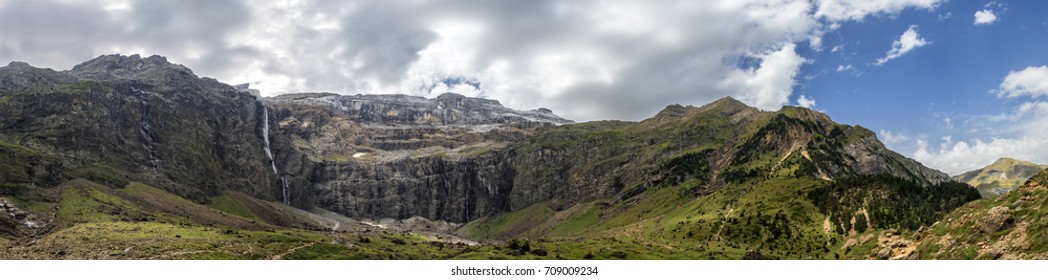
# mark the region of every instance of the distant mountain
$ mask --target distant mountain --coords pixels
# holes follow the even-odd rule
[[[983,197],[993,197],[1002,195],[1021,185],[1034,175],[1048,168],[1048,165],[1034,163],[1026,161],[1008,158],[1001,158],[988,166],[983,168],[971,171],[952,177],[956,181],[967,183],[977,188]]]

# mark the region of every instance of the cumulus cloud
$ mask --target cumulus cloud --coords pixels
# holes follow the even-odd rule
[[[988,25],[994,23],[998,19],[992,10],[986,9],[975,12],[974,17],[974,25]]]
[[[250,83],[266,95],[290,92],[316,91],[383,94],[392,93],[432,96],[448,91],[494,99],[515,108],[549,107],[559,114],[577,120],[646,118],[670,103],[701,104],[730,95],[759,108],[773,110],[789,103],[800,66],[807,61],[795,48],[801,44],[820,48],[822,32],[844,20],[860,20],[870,14],[892,14],[908,7],[935,8],[938,0],[884,1],[732,0],[688,1],[664,6],[635,1],[377,1],[300,1],[250,2],[234,0],[149,1],[145,0],[112,0],[96,2],[42,0],[0,2],[0,61],[19,60],[61,70],[104,53],[161,54],[202,74],[230,83]]]
[[[804,95],[800,95],[797,100],[797,102],[798,106],[806,108],[811,108],[815,106],[816,106],[816,101],[812,98],[808,98],[808,97]]]
[[[929,166],[954,175],[984,167],[1002,157],[1016,158],[1041,163],[1048,163],[1048,146],[1043,145],[1043,138],[1030,136],[1015,138],[993,138],[988,141],[977,139],[952,143],[943,142],[938,148],[934,148],[924,140],[917,140],[918,150],[913,154],[913,158]]]
[[[19,60],[42,66],[65,69],[98,55],[110,53],[143,53],[172,54],[198,71],[217,73],[230,70],[257,53],[248,47],[230,44],[229,36],[245,27],[251,19],[249,7],[238,1],[231,0],[147,1],[111,1],[107,5],[78,1],[45,1],[12,1],[0,4],[0,37],[5,38],[0,44],[0,60]]]
[[[879,66],[891,60],[899,57],[909,52],[918,47],[924,46],[929,43],[925,39],[920,37],[920,35],[917,31],[917,25],[911,25],[900,37],[900,38],[893,42],[892,48],[887,53],[884,57],[878,59],[874,64]]]
[[[854,66],[852,64],[849,64],[845,65],[838,65],[836,72],[842,72],[851,70],[855,70]]]
[[[1019,71],[1011,71],[1003,80],[996,91],[999,96],[1004,97],[1012,97],[1029,96],[1033,97],[1048,96],[1048,66],[1031,66]]]
[[[817,8],[815,15],[833,21],[856,20],[863,20],[867,15],[884,14],[896,14],[905,9],[912,7],[931,10],[935,8],[943,2],[943,0],[816,0],[815,4]]]
[[[785,45],[780,49],[772,52],[751,55],[761,61],[761,66],[747,69],[739,69],[732,71],[722,85],[727,91],[737,92],[741,101],[763,109],[776,110],[787,102],[794,84],[796,75],[800,66],[806,61],[795,52],[795,46],[791,43]]]

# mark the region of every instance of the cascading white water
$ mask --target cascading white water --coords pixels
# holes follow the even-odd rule
[[[290,205],[288,195],[289,184],[287,179],[285,177],[281,177],[281,180],[283,192],[283,203],[289,205]]]
[[[156,140],[152,134],[151,127],[148,122],[150,110],[150,105],[146,98],[145,93],[132,84],[130,86],[132,91],[139,100],[140,102],[140,106],[141,114],[139,122],[139,131],[141,139],[143,142],[143,147],[147,150],[149,158],[148,161],[152,169],[153,173],[157,173],[157,168],[162,162],[157,158],[157,154],[155,144]]]
[[[271,164],[272,169],[275,175],[279,176],[279,173],[275,164],[272,153],[270,147],[270,143],[268,133],[269,135],[268,114],[268,109],[263,104],[263,136],[264,150]]]
[[[290,205],[288,194],[289,188],[289,183],[286,177],[280,175],[275,163],[270,146],[269,136],[268,113],[268,108],[262,105],[263,111],[263,124],[262,129],[264,150],[269,161],[274,175],[280,176],[282,191],[282,203]]]

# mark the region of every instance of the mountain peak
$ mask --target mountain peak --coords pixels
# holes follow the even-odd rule
[[[128,56],[117,54],[103,55],[75,66],[67,72],[73,75],[81,78],[96,79],[109,79],[114,78],[127,79],[150,78],[158,74],[157,71],[168,73],[174,73],[195,76],[191,70],[182,65],[169,62],[165,56],[154,55],[144,58],[136,54]]]
[[[730,96],[726,96],[715,101],[699,107],[699,111],[719,111],[731,114],[741,111],[749,109],[755,109],[736,99]]]
[[[436,99],[455,99],[466,98],[466,96],[459,94],[450,92],[446,92],[436,97]]]
[[[31,65],[25,62],[19,61],[11,61],[6,67],[18,68],[19,67],[32,67]]]
[[[996,160],[993,164],[992,162],[991,166],[1000,165],[1014,165],[1019,164],[1036,165],[1033,163],[1028,161],[1011,158],[1007,157],[1003,157]]]
[[[702,107],[708,107],[712,106],[721,107],[725,106],[730,107],[750,107],[742,102],[730,96],[725,96]]]
[[[1006,157],[1002,157],[992,163],[988,166],[983,169],[988,170],[998,170],[1002,171],[1010,169],[1017,166],[1043,167],[1045,165],[1038,164],[1028,161],[1012,158]]]
[[[979,189],[984,197],[995,196],[1002,195],[1023,184],[1027,179],[1048,167],[1048,165],[1043,165],[1023,160],[1005,157],[1003,157],[983,168],[970,171],[953,177],[954,180],[967,183]]]

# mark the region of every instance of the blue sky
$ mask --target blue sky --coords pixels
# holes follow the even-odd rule
[[[446,92],[493,99],[516,109],[549,108],[557,114],[578,121],[609,119],[642,120],[671,104],[701,105],[729,95],[762,110],[774,111],[785,105],[803,105],[827,113],[836,121],[871,128],[892,149],[951,174],[979,168],[1003,156],[1048,163],[1048,99],[1048,52],[1040,51],[1048,42],[1047,1],[869,0],[715,0],[693,1],[592,0],[419,0],[397,1],[373,0],[339,1],[311,0],[275,1],[221,0],[0,0],[0,66],[15,60],[60,71],[103,54],[161,55],[202,75],[232,84],[247,83],[267,96],[296,92],[403,94],[433,97]]]
[[[950,1],[933,9],[906,9],[899,13],[868,17],[863,21],[842,23],[838,29],[823,34],[821,51],[806,46],[797,51],[811,62],[802,66],[799,75],[803,77],[794,88],[795,93],[816,100],[815,108],[828,114],[838,122],[861,125],[879,132],[882,141],[901,153],[912,156],[919,150],[918,140],[927,141],[926,154],[918,159],[954,174],[987,164],[998,157],[1006,156],[1046,163],[1043,149],[1025,150],[1018,146],[985,147],[986,151],[971,149],[952,150],[959,141],[972,145],[977,141],[991,142],[995,139],[1018,139],[1037,132],[1009,132],[1007,127],[1040,121],[1036,117],[1009,122],[993,121],[999,117],[1011,115],[1023,104],[1040,101],[1044,98],[1002,98],[996,93],[1004,78],[1011,72],[1048,64],[1048,52],[1043,51],[1048,42],[1048,18],[1042,14],[1048,10],[1047,1]],[[926,43],[880,65],[875,64],[911,25]],[[997,19],[991,23],[975,25],[975,12],[990,10]],[[941,158],[963,156],[950,153],[967,153],[968,161],[951,163],[957,159]]]

